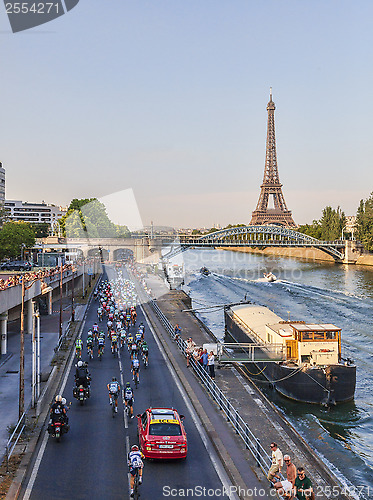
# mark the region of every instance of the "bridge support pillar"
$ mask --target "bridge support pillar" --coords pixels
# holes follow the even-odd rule
[[[47,307],[48,315],[51,315],[53,311],[52,310],[52,291],[49,291],[47,295]]]
[[[359,257],[364,251],[363,245],[359,242],[355,240],[346,240],[345,242],[345,246],[343,263],[348,264],[356,264],[357,261]]]
[[[7,353],[7,326],[8,314],[7,312],[0,314],[0,328],[1,344],[1,348],[0,353],[3,355]]]
[[[32,334],[33,326],[33,299],[32,301],[31,299],[26,302],[27,316],[27,333]]]

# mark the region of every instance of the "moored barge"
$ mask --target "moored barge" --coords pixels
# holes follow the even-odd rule
[[[294,400],[307,403],[331,405],[351,401],[354,397],[356,381],[356,367],[351,360],[341,358],[341,329],[332,324],[313,324],[302,321],[285,321],[265,307],[253,304],[226,306],[225,311],[225,319],[226,333],[237,343],[253,343],[265,356],[259,356],[262,360],[254,362],[267,379],[281,395]],[[282,353],[282,359],[271,360],[271,348],[275,346],[280,346]]]

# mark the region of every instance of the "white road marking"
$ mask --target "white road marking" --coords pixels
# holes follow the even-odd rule
[[[45,450],[47,442],[49,435],[47,432],[44,437],[36,460],[28,483],[22,500],[28,500],[30,497],[36,478]],[[73,349],[69,363],[68,368],[66,371],[63,381],[60,388],[59,393],[62,394],[66,385],[68,377],[69,376],[72,364],[75,358],[75,350]]]
[[[175,372],[171,369],[170,363],[156,334],[152,326],[148,320],[142,305],[140,303],[140,308],[149,327],[155,341],[163,357],[171,375],[192,417],[194,423],[199,433],[210,459],[223,486],[226,492],[230,492],[230,481],[224,468],[221,464],[219,459],[212,445],[211,445],[197,413],[189,400],[188,396]],[[229,499],[239,500],[239,497],[234,493],[229,493]]]

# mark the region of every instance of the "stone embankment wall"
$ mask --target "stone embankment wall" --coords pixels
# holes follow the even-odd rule
[[[268,256],[267,255],[287,257],[293,257],[313,261],[317,261],[334,262],[334,258],[319,249],[311,248],[292,248],[270,247],[260,249],[248,247],[249,248],[233,248],[225,247],[222,249],[226,250],[249,253]],[[356,263],[358,265],[366,265],[373,266],[373,254],[367,254],[360,255]]]

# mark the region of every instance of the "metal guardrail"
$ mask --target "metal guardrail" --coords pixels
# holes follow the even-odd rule
[[[54,346],[54,352],[57,353],[61,348],[63,343],[68,335],[70,331],[71,325],[71,323],[69,323],[65,331],[61,337],[60,337],[56,346],[55,348]]]
[[[202,366],[192,357],[190,360],[190,366],[191,366],[212,399],[216,402],[220,409],[225,414],[227,421],[231,423],[235,431],[242,439],[246,447],[250,452],[256,461],[257,466],[261,468],[266,477],[271,464],[271,458],[261,444],[259,439],[252,433],[248,424],[243,419],[234,406],[208,374]],[[179,335],[175,334],[174,328],[158,306],[155,300],[150,300],[149,302],[154,311],[173,340],[176,341],[179,348],[186,358],[187,355],[187,344]],[[284,479],[282,475],[280,479]]]
[[[21,417],[18,422],[15,428],[6,445],[6,472],[9,473],[9,460],[26,426],[26,411]]]

